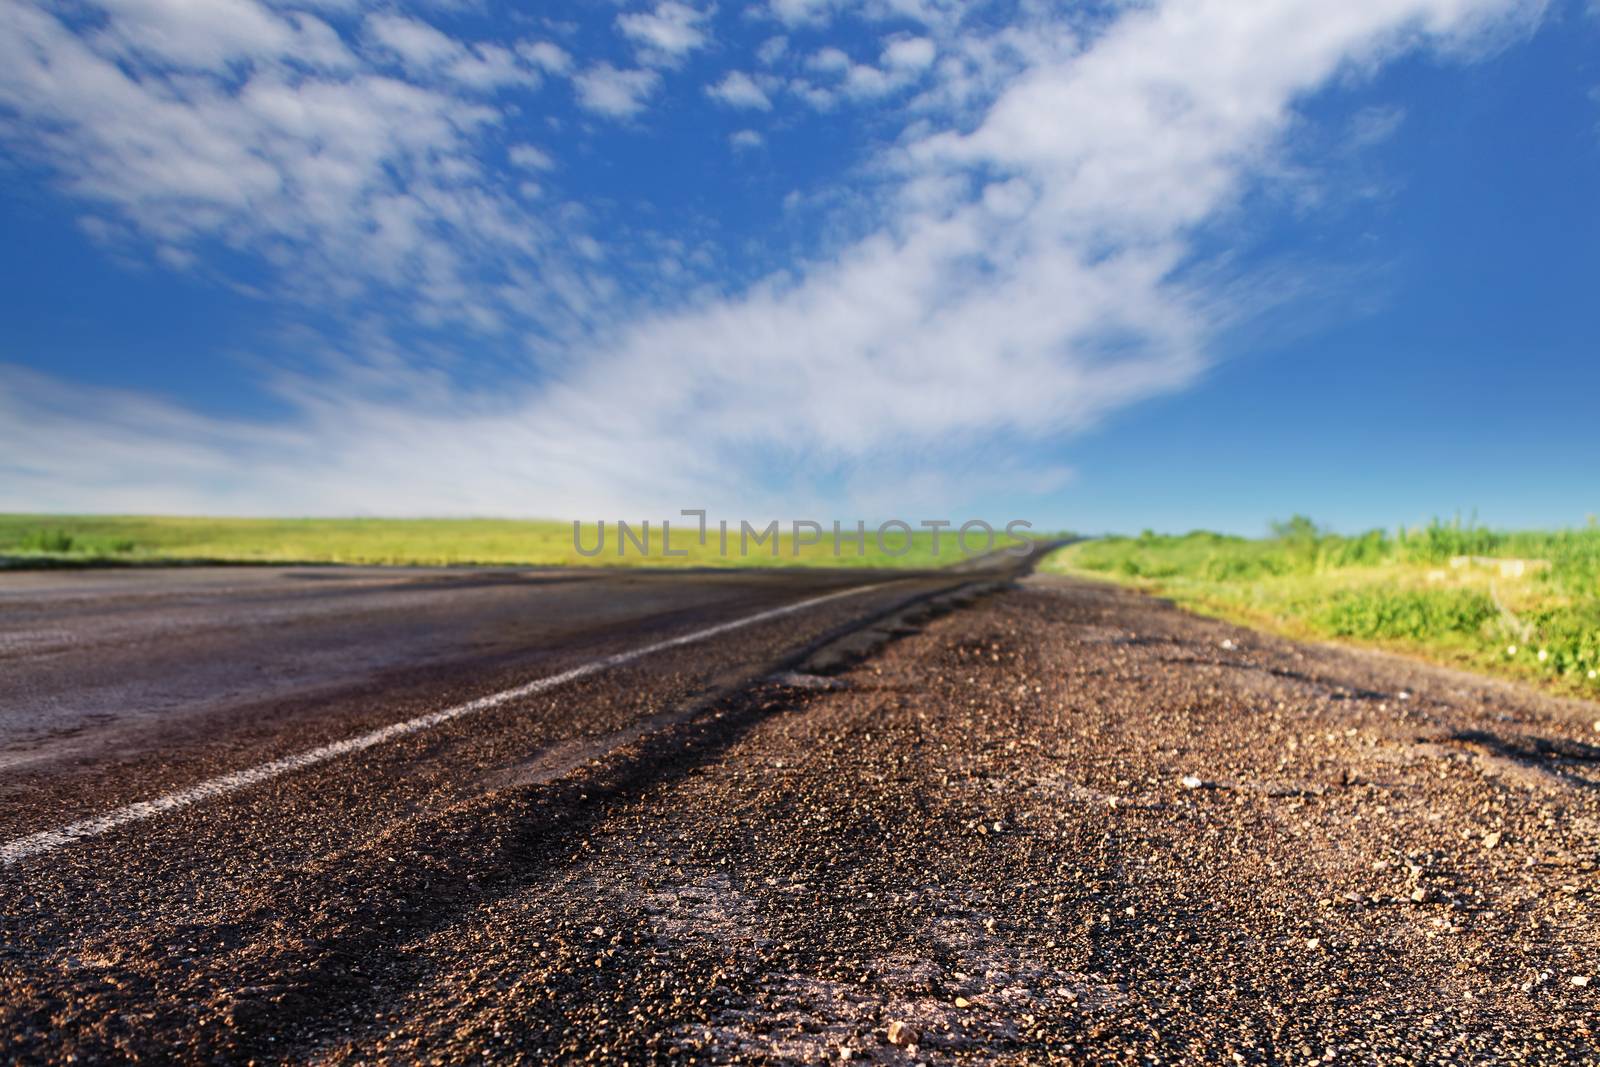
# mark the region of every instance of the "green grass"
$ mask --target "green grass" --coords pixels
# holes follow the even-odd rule
[[[1545,683],[1556,689],[1592,697],[1600,694],[1600,528],[1506,532],[1452,522],[1390,534],[1380,530],[1349,537],[1325,532],[1302,516],[1277,526],[1272,537],[1256,540],[1198,531],[1181,536],[1112,537],[1070,545],[1045,560],[1044,570],[1106,578],[1158,593],[1194,610],[1298,637],[1332,638],[1413,654],[1437,661]]]
[[[935,555],[930,533],[913,534],[909,551],[900,556],[880,553],[869,526],[866,555],[858,556],[853,541],[842,542],[841,555],[834,557],[830,531],[818,545],[802,545],[798,555],[786,533],[773,556],[770,542],[749,545],[749,556],[739,557],[737,525],[730,533],[730,555],[721,555],[714,525],[706,546],[699,546],[693,525],[673,526],[673,550],[688,549],[688,556],[664,556],[659,522],[651,522],[650,556],[642,556],[631,542],[619,559],[615,526],[607,522],[605,552],[591,558],[574,551],[572,523],[545,520],[347,519],[238,519],[114,516],[0,515],[0,564],[16,566],[182,562],[405,564],[500,564],[580,566],[818,566],[935,567],[957,562],[962,556],[948,532]],[[596,527],[585,525],[581,543],[591,550],[596,543]],[[884,542],[892,553],[905,543],[898,533],[889,532]],[[1012,543],[1001,536],[996,546]]]

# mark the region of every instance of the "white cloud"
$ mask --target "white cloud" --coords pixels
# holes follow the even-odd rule
[[[468,52],[444,68],[444,75],[458,83],[482,91],[486,91],[514,84],[536,86],[540,79],[538,74],[521,63],[513,50],[493,44],[473,44],[468,47]]]
[[[526,169],[539,170],[549,170],[555,168],[555,162],[549,154],[532,145],[520,144],[511,147],[508,151],[508,157],[513,164]]]
[[[1352,117],[1348,130],[1348,145],[1353,150],[1361,150],[1388,140],[1398,132],[1405,120],[1406,114],[1403,108],[1374,106],[1362,110]]]
[[[1189,385],[1208,368],[1211,332],[1232,310],[1193,263],[1197,231],[1233,211],[1245,189],[1278,165],[1299,100],[1410,50],[1454,45],[1520,4],[1512,0],[1181,0],[1121,6],[1103,29],[1040,21],[998,43],[948,36],[949,7],[908,1],[938,44],[832,69],[837,84],[918,73],[934,83],[870,167],[883,184],[843,223],[862,236],[743,290],[624,320],[602,339],[574,341],[556,369],[480,392],[449,386],[376,341],[350,355],[356,367],[328,380],[280,379],[274,385],[297,414],[285,423],[211,419],[134,395],[70,388],[15,371],[0,377],[0,451],[8,465],[0,508],[161,510],[635,516],[703,505],[734,513],[804,515],[821,500],[846,513],[935,501],[947,509],[1008,484],[1021,492],[1040,484],[1027,451],[1093,425],[1132,402]],[[366,261],[413,260],[441,312],[502,316],[456,268],[427,274],[435,255],[454,255],[454,243],[426,239],[439,220],[469,227],[477,242],[524,244],[527,264],[543,263],[541,236],[480,192],[439,174],[438,156],[472,172],[474,132],[502,122],[483,101],[370,74],[307,86],[263,70],[236,96],[215,88],[181,100],[133,84],[48,16],[15,4],[0,12],[0,100],[19,113],[79,130],[48,151],[73,165],[73,184],[150,234],[225,233],[243,225],[258,244],[277,232],[359,230]],[[583,106],[619,118],[638,113],[661,76],[600,65],[574,79]],[[546,285],[522,285],[521,300],[557,288],[579,304],[598,281],[564,269]],[[774,0],[773,13],[799,24],[824,17],[831,4]],[[415,176],[401,189],[379,178],[399,163]],[[580,255],[604,257],[606,248],[577,239]],[[340,146],[331,159],[306,150],[310,143]]]
[[[802,79],[795,79],[789,83],[789,90],[818,111],[828,111],[837,103],[837,95],[832,91]]]
[[[186,271],[192,267],[199,261],[199,257],[194,252],[168,245],[158,247],[156,254],[158,259],[172,269],[179,271]]]
[[[770,99],[753,78],[743,72],[735,71],[730,73],[719,82],[707,88],[707,94],[719,101],[732,107],[756,109],[764,111],[771,110],[772,106]]]
[[[0,141],[53,171],[62,189],[116,223],[95,231],[125,256],[144,243],[165,264],[189,264],[205,242],[219,242],[279,270],[279,290],[319,303],[340,303],[372,289],[400,291],[419,320],[491,326],[505,318],[491,303],[524,299],[508,290],[482,285],[483,273],[503,273],[515,261],[543,293],[558,290],[546,277],[571,269],[549,250],[554,228],[526,210],[511,188],[500,188],[480,163],[480,143],[506,116],[489,96],[504,80],[538,77],[498,45],[468,45],[408,19],[364,22],[362,36],[387,58],[362,59],[310,15],[277,15],[250,0],[228,0],[229,25],[215,25],[210,6],[187,23],[176,0],[115,0],[92,32],[78,33],[43,6],[27,2],[0,5]],[[549,308],[547,313],[570,320],[576,309]]]
[[[602,62],[574,76],[573,80],[580,104],[587,110],[614,118],[630,118],[642,111],[648,99],[660,85],[660,75],[651,70],[621,70]]]
[[[871,100],[908,88],[923,77],[937,55],[937,46],[927,38],[895,37],[883,50],[879,67],[853,61],[848,54],[834,46],[824,47],[807,58],[805,67],[827,78],[837,78],[837,90],[857,100]],[[819,109],[825,109],[835,104],[836,94],[831,89],[801,81],[794,87],[796,92]]]
[[[931,28],[951,30],[975,10],[980,10],[985,6],[966,0],[769,0],[764,9],[766,15],[790,28],[821,29],[839,17],[850,16],[870,23],[889,22],[915,22]],[[1044,9],[1044,5],[1022,4],[1017,14]]]
[[[395,53],[408,65],[424,71],[431,70],[463,53],[463,45],[429,24],[409,17],[386,14],[371,16],[366,21],[367,30],[375,41]]]
[[[757,57],[763,65],[770,66],[776,63],[788,50],[788,38],[782,35],[767,38],[757,50]]]
[[[755,130],[745,129],[737,131],[730,136],[730,145],[737,150],[741,150],[757,148],[764,144],[764,137]]]
[[[560,75],[568,72],[572,66],[571,56],[557,45],[546,41],[531,41],[518,43],[517,52],[530,63],[547,73]]]
[[[808,58],[807,65],[810,69],[822,72],[833,73],[842,73],[846,71],[852,66],[852,62],[847,54],[837,47],[829,46],[821,49]]]
[[[426,78],[440,76],[481,91],[518,83],[536,85],[540,74],[510,49],[494,44],[470,44],[458,41],[429,24],[413,18],[394,15],[376,15],[366,19],[367,35],[377,46],[398,58],[414,77]]]
[[[674,0],[665,0],[649,11],[628,13],[617,16],[617,27],[639,47],[642,60],[658,65],[675,63],[707,43],[707,35],[703,27],[707,19],[706,13]]]
[[[852,67],[847,73],[844,85],[845,92],[851,96],[859,98],[869,98],[882,96],[893,91],[904,83],[893,74],[865,64],[859,64]]]
[[[837,0],[770,0],[769,11],[774,18],[788,26],[793,27],[822,24],[831,18]]]
[[[937,52],[934,42],[925,37],[900,38],[890,43],[883,53],[883,63],[887,68],[899,70],[906,69],[919,71],[927,68],[932,64]]]
[[[297,34],[294,24],[252,0],[208,0],[204,3],[189,3],[182,0],[113,0],[104,5],[113,16],[103,33],[117,44],[118,50],[133,50],[178,66],[213,69],[233,60],[285,54],[295,46]]]

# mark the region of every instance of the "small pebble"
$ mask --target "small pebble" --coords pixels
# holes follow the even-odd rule
[[[912,1026],[902,1021],[897,1020],[890,1023],[887,1029],[887,1037],[890,1044],[899,1046],[917,1044],[920,1038],[920,1033]]]

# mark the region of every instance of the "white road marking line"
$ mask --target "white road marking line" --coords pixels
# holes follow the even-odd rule
[[[824,603],[882,587],[878,584],[859,586],[809,599],[610,656],[519,686],[359,735],[208,780],[150,800],[138,802],[57,829],[35,833],[0,845],[0,865],[6,866],[121,827],[251,786],[278,776],[444,724],[455,719],[545,691],[669,649],[695,643],[728,632],[799,612]]]

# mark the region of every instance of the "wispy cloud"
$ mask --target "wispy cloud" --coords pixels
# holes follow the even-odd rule
[[[519,144],[511,147],[507,153],[509,160],[517,166],[533,170],[552,170],[556,165],[552,157],[547,153],[534,146],[526,144]]]
[[[583,107],[597,114],[620,119],[631,118],[643,111],[649,98],[661,84],[661,76],[652,70],[620,70],[608,63],[599,63],[574,76],[574,84]]]
[[[900,37],[890,42],[883,52],[883,60],[886,68],[894,70],[922,70],[928,68],[934,61],[937,51],[933,41],[923,37]]]
[[[770,0],[768,7],[770,14],[779,21],[790,26],[799,26],[823,23],[829,18],[835,5],[834,0]]]
[[[1390,139],[1399,131],[1407,116],[1403,108],[1391,106],[1387,107],[1370,107],[1362,110],[1353,116],[1349,124],[1347,144],[1351,150],[1360,151]]]
[[[475,89],[488,90],[504,85],[519,84],[538,85],[541,73],[511,49],[493,44],[465,44],[450,37],[423,21],[398,15],[380,15],[367,18],[366,23],[370,39],[399,57],[413,76],[424,79],[441,77]]]
[[[732,107],[749,108],[765,111],[771,110],[772,104],[766,93],[752,77],[742,72],[734,71],[725,76],[722,80],[707,88],[707,93],[714,98]]]
[[[493,326],[505,314],[474,285],[486,269],[500,270],[511,260],[564,272],[550,222],[530,216],[484,169],[480,144],[505,121],[494,92],[511,81],[530,88],[541,75],[509,47],[459,42],[414,19],[378,15],[351,41],[308,13],[279,14],[251,0],[197,6],[127,0],[108,12],[100,33],[76,32],[44,7],[15,2],[0,9],[0,100],[11,117],[0,119],[0,135],[12,148],[52,169],[68,192],[103,220],[96,233],[128,236],[178,256],[213,241],[272,263],[294,264],[279,277],[285,287],[341,301],[374,287],[404,291],[422,318]]]
[[[572,67],[572,57],[559,46],[547,41],[525,41],[518,43],[516,50],[523,58],[539,69],[551,74],[559,75],[567,73]]]
[[[607,331],[568,336],[558,361],[475,390],[427,372],[402,349],[352,358],[337,374],[271,380],[294,417],[262,423],[215,419],[126,393],[93,393],[19,371],[0,377],[1,508],[94,506],[156,510],[609,515],[704,504],[785,512],[825,501],[867,508],[980,499],[1001,487],[1047,492],[1070,474],[1028,463],[1020,450],[1086,429],[1131,403],[1191,384],[1210,365],[1209,342],[1220,317],[1208,272],[1195,269],[1196,235],[1276,165],[1298,101],[1315,90],[1407,51],[1453,45],[1529,5],[1508,0],[1174,1],[1121,7],[1108,22],[1038,15],[994,30],[963,24],[960,4],[883,0],[926,32],[883,38],[861,63],[842,51],[812,54],[836,98],[877,98],[907,90],[891,116],[898,130],[864,166],[874,181],[839,227],[850,234],[758,283],[629,314]],[[182,252],[201,234],[255,251],[291,242],[296,263],[322,263],[318,278],[381,279],[447,318],[547,336],[556,310],[603,298],[608,245],[559,216],[537,217],[481,161],[481,147],[507,123],[495,76],[461,77],[462,63],[545,78],[564,70],[566,53],[538,43],[442,41],[395,15],[366,23],[373,53],[313,18],[234,0],[245,9],[172,32],[117,14],[93,42],[31,3],[0,8],[0,100],[19,117],[5,132],[54,167],[69,190],[118,226]],[[664,83],[662,72],[579,60],[571,80],[579,104],[596,115],[638,120]],[[619,32],[662,57],[703,45],[671,3],[619,19]],[[844,11],[826,0],[772,0],[769,15],[809,33]],[[727,75],[706,89],[721,102],[759,109],[769,96],[750,75]],[[523,172],[560,162],[528,144],[507,149]],[[178,63],[213,73],[196,82],[171,73]],[[802,57],[766,50],[803,79]],[[242,79],[221,70],[246,54],[253,64]]]
[[[649,10],[618,15],[617,24],[622,33],[634,43],[643,61],[657,65],[670,65],[680,62],[690,53],[705,46],[709,39],[705,26],[710,13],[673,0],[665,0]]]

